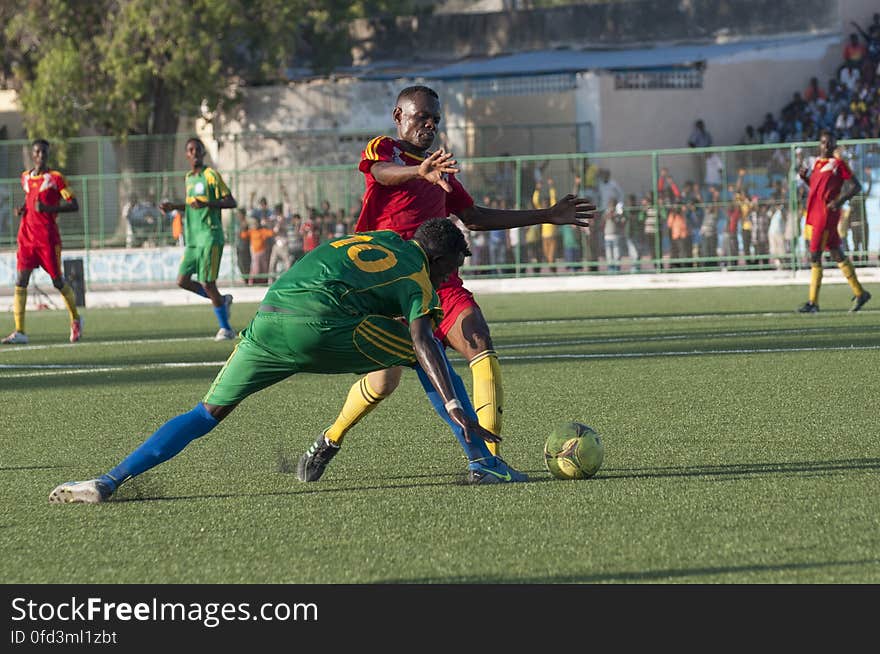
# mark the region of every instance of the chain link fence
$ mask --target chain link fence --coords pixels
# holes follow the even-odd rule
[[[600,214],[589,228],[539,226],[508,231],[468,233],[473,254],[463,271],[465,275],[508,276],[672,271],[679,272],[731,269],[797,269],[806,265],[801,238],[806,189],[795,174],[799,166],[817,153],[816,143],[787,143],[721,148],[477,157],[460,160],[460,177],[478,205],[519,209],[544,206],[570,192],[592,198]],[[97,257],[104,251],[123,248],[151,249],[176,248],[171,219],[157,208],[163,199],[182,201],[187,163],[183,155],[187,134],[164,137],[117,139],[83,138],[53,145],[52,154],[80,202],[80,212],[58,216],[65,251],[80,250]],[[255,133],[222,138],[208,146],[207,164],[217,166],[238,201],[249,213],[264,197],[269,207],[282,203],[284,212],[311,221],[322,239],[353,228],[364,189],[363,175],[356,169],[360,151],[373,134],[308,134],[302,135]],[[863,192],[845,207],[843,224],[848,247],[857,265],[872,265],[880,238],[880,140],[840,141],[841,152],[863,185]],[[24,199],[18,175],[30,165],[30,143],[25,141],[0,141],[0,257],[14,257],[18,219],[14,210]],[[234,211],[223,211],[230,246],[236,243],[241,226]],[[230,247],[231,265],[223,282],[241,281],[249,274],[235,263],[239,249]],[[323,166],[296,166],[293,161],[331,161]],[[106,283],[138,282],[120,274]],[[0,287],[13,286],[11,275],[3,275]],[[493,140],[493,134],[472,134],[473,139]]]

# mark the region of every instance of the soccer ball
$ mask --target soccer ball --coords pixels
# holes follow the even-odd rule
[[[551,433],[544,445],[544,460],[547,470],[557,479],[584,479],[594,476],[601,466],[604,458],[604,447],[601,437],[590,427],[582,423],[573,421],[559,424]]]

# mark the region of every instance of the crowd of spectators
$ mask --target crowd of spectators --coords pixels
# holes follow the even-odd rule
[[[248,285],[269,285],[300,258],[326,240],[344,235],[353,231],[359,209],[348,210],[344,209],[333,210],[328,200],[323,200],[318,207],[306,205],[304,215],[292,209],[287,191],[281,188],[282,201],[271,206],[266,198],[262,196],[255,204],[256,192],[252,192],[250,198],[250,210],[241,207],[237,211],[236,251],[239,270]]]
[[[820,129],[833,129],[840,139],[880,138],[880,13],[874,13],[872,22],[864,29],[856,23],[851,23],[857,31],[850,34],[841,54],[841,63],[835,74],[824,86],[817,77],[813,77],[802,91],[794,91],[791,100],[782,107],[777,115],[769,111],[758,126],[747,125],[741,143],[745,145],[760,143],[768,144],[784,142],[817,141]]]

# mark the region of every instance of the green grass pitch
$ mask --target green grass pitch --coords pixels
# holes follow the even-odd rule
[[[357,584],[581,583],[585,584],[880,583],[880,444],[877,427],[880,374],[880,306],[849,315],[849,290],[844,284],[825,287],[819,315],[796,314],[807,289],[795,285],[779,287],[491,295],[479,297],[501,359],[505,391],[503,456],[532,477],[530,483],[488,487],[464,486],[465,459],[445,425],[433,414],[412,372],[406,374],[399,390],[355,428],[320,482],[305,485],[284,471],[335,416],[355,375],[300,375],[250,398],[218,427],[175,458],[125,485],[114,501],[98,506],[47,504],[48,493],[59,482],[89,478],[108,470],[167,419],[196,405],[233,346],[211,340],[217,328],[209,307],[87,309],[84,341],[69,345],[64,311],[30,312],[31,346],[0,348],[0,577],[7,583],[164,583]],[[577,419],[595,428],[605,440],[605,462],[594,479],[556,481],[543,469],[542,445],[552,423]],[[235,304],[233,323],[240,330],[256,306]],[[456,355],[452,362],[470,388],[468,367]]]

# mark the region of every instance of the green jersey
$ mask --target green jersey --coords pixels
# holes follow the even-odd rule
[[[299,315],[325,319],[348,318],[355,316],[378,315],[395,318],[400,316],[411,322],[421,316],[430,315],[437,324],[443,315],[439,299],[430,281],[426,256],[417,242],[405,240],[389,229],[336,238],[321,244],[296,263],[271,286],[263,300],[265,304],[289,310]]]
[[[184,231],[185,242],[187,246],[203,246],[207,244],[221,244],[225,243],[220,209],[206,207],[196,208],[191,205],[195,199],[204,202],[217,201],[232,194],[217,170],[205,166],[199,173],[188,172],[185,179],[186,193]]]

